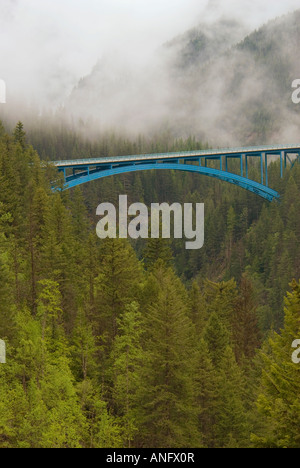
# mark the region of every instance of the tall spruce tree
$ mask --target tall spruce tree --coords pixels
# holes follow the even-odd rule
[[[127,240],[119,239],[107,239],[101,242],[101,251],[100,255],[101,267],[101,272],[97,279],[96,289],[97,291],[97,313],[98,329],[100,334],[105,335],[109,348],[114,338],[116,337],[118,329],[117,321],[126,306],[136,300],[138,301],[141,295],[143,283],[142,267],[137,258],[133,249]]]
[[[197,426],[197,408],[195,396],[194,379],[197,353],[196,349],[194,328],[188,316],[187,303],[187,294],[182,284],[171,269],[167,269],[163,263],[158,263],[150,275],[150,282],[154,281],[157,285],[156,296],[152,299],[151,304],[143,313],[145,318],[144,333],[145,340],[144,347],[147,354],[147,361],[142,370],[142,384],[139,390],[140,396],[140,414],[139,418],[140,444],[144,446],[172,448],[186,446],[202,446],[202,439]]]
[[[293,342],[300,339],[300,284],[295,281],[292,284],[292,292],[289,292],[285,300],[285,316],[284,327],[280,334],[273,333],[269,341],[269,352],[262,354],[263,364],[261,386],[260,392],[257,403],[260,412],[265,421],[264,433],[260,434],[256,434],[252,439],[255,446],[273,448],[300,448],[300,400],[299,395],[300,381],[299,364],[292,362],[292,355],[295,350],[292,347]]]
[[[121,418],[124,431],[124,438],[126,446],[130,448],[137,432],[137,421],[139,410],[137,403],[137,394],[142,384],[141,379],[141,371],[146,362],[146,356],[143,350],[142,345],[141,336],[143,332],[142,325],[142,317],[137,303],[133,302],[127,306],[124,312],[118,320],[118,336],[115,338],[111,355],[111,369],[113,385],[113,399],[117,414]]]

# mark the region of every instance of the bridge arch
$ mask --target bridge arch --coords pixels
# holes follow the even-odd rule
[[[242,176],[232,173],[215,169],[187,164],[167,163],[149,163],[145,164],[142,164],[119,167],[108,169],[104,169],[91,173],[86,172],[75,176],[66,177],[65,189],[69,189],[92,181],[111,176],[126,173],[150,170],[176,170],[201,174],[210,177],[224,181],[240,187],[249,191],[269,201],[277,200],[280,198],[280,194],[274,190],[264,185]]]
[[[138,171],[155,170],[168,170],[185,171],[200,174],[233,184],[251,192],[269,201],[277,200],[281,197],[278,192],[269,187],[269,163],[273,161],[279,161],[278,169],[282,178],[288,166],[293,167],[296,163],[300,163],[300,145],[289,145],[285,146],[269,146],[234,148],[225,148],[166,153],[146,154],[122,156],[102,157],[90,159],[84,159],[57,161],[51,163],[64,175],[64,190],[95,180],[114,175]],[[249,178],[249,158],[255,158],[260,167],[260,183]],[[229,171],[229,164],[232,160],[240,162],[233,167],[239,166],[239,174]],[[211,166],[210,162],[217,162],[217,168]]]

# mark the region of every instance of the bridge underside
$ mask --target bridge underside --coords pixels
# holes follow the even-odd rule
[[[196,165],[172,163],[164,163],[151,162],[149,163],[135,164],[109,168],[96,168],[91,170],[87,168],[76,174],[65,177],[65,184],[64,189],[68,189],[99,179],[110,176],[126,173],[149,170],[177,170],[201,174],[227,182],[247,190],[269,201],[278,200],[280,197],[279,193],[272,189],[264,185],[242,176],[225,171],[201,166]]]
[[[200,174],[233,184],[257,195],[269,201],[278,200],[281,195],[269,187],[269,166],[274,162],[278,162],[278,170],[282,179],[288,166],[293,167],[296,163],[300,163],[300,145],[284,146],[286,147],[269,146],[225,149],[187,151],[179,152],[106,157],[87,159],[56,161],[52,163],[64,176],[63,190],[70,189],[76,186],[95,180],[110,176],[138,171],[155,170],[176,170]],[[260,167],[260,183],[249,178],[249,161],[254,158],[257,162],[256,167]]]

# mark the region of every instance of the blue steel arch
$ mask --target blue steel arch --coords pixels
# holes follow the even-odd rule
[[[91,159],[57,161],[52,163],[64,174],[64,190],[98,179],[119,174],[147,170],[176,170],[192,172],[218,179],[235,185],[245,189],[269,201],[277,200],[281,197],[278,192],[269,187],[268,166],[268,157],[272,156],[280,159],[280,174],[282,178],[289,162],[292,167],[296,162],[300,162],[300,145],[297,146],[273,147],[257,147],[191,151],[187,152],[154,154]],[[261,175],[261,184],[248,177],[248,163],[249,157],[255,157],[260,159]],[[240,159],[240,174],[233,173],[228,171],[228,162],[232,159]],[[220,169],[207,167],[208,161],[219,161]],[[296,156],[291,160],[290,155]]]
[[[66,182],[65,188],[69,189],[74,187],[91,181],[110,176],[115,175],[137,171],[154,170],[175,170],[192,172],[197,173],[222,180],[243,188],[260,196],[270,201],[277,199],[280,197],[279,193],[259,183],[232,173],[216,170],[209,168],[187,165],[182,165],[166,163],[162,164],[151,164],[135,166],[130,166],[100,171],[93,174],[82,176],[79,178],[71,180]]]

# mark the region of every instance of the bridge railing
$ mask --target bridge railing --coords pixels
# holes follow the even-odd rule
[[[63,173],[66,188],[118,173],[149,169],[158,169],[169,168],[183,170],[188,170],[195,172],[194,166],[198,166],[198,172],[224,180],[223,174],[237,174],[241,179],[226,179],[238,185],[245,186],[245,180],[243,183],[242,179],[246,179],[252,182],[252,185],[246,184],[253,191],[258,190],[255,186],[255,180],[249,179],[249,164],[250,158],[258,158],[260,162],[260,180],[259,182],[262,187],[269,187],[269,164],[271,160],[278,159],[280,162],[280,176],[283,177],[286,168],[289,163],[292,167],[296,161],[300,161],[300,145],[287,145],[283,146],[266,146],[239,148],[188,151],[122,156],[99,158],[57,161],[52,163]],[[239,160],[238,166],[233,173],[229,166],[229,160]],[[211,166],[212,163],[218,162],[218,167]],[[193,166],[189,168],[183,168],[182,165]],[[209,168],[214,169],[214,172],[208,171]],[[266,197],[272,196],[267,192]]]

